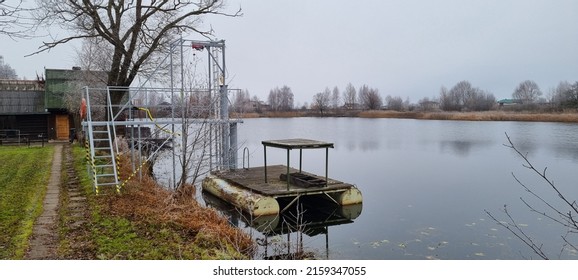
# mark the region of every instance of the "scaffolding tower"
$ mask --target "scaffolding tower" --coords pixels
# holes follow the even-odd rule
[[[162,151],[170,151],[172,155],[172,174],[167,187],[177,188],[177,142],[188,135],[183,135],[183,127],[192,124],[203,125],[208,141],[204,147],[208,148],[208,171],[233,169],[237,168],[237,125],[242,120],[229,118],[229,91],[227,83],[227,71],[225,61],[225,41],[201,41],[180,39],[173,42],[167,55],[154,73],[159,73],[168,68],[170,80],[170,87],[151,87],[148,78],[141,86],[133,88],[129,87],[83,88],[83,97],[86,107],[86,116],[82,123],[90,173],[97,193],[104,187],[114,187],[119,192],[124,185],[138,174],[142,176],[143,166]],[[186,86],[186,54],[192,51],[194,55],[206,53],[207,64],[204,72],[207,77],[203,83],[196,83],[194,88]],[[123,144],[129,146],[132,174],[120,174],[120,159]],[[118,104],[112,103],[113,95],[122,95],[122,101]]]

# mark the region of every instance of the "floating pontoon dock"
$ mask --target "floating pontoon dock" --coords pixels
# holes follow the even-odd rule
[[[334,202],[338,205],[350,205],[362,203],[361,193],[354,185],[336,180],[328,177],[328,149],[333,147],[333,143],[304,139],[287,139],[280,140],[263,141],[265,160],[265,166],[250,168],[216,171],[212,172],[203,182],[203,189],[212,194],[240,208],[244,211],[255,216],[266,215],[273,215],[283,212],[300,198],[304,196],[319,196]],[[301,169],[302,164],[302,149],[326,149],[325,175],[321,176],[306,172]],[[279,165],[267,166],[266,151],[267,147],[287,149],[287,165]],[[290,150],[298,149],[300,153],[300,165],[298,170],[289,166]],[[280,210],[280,199],[289,202]]]

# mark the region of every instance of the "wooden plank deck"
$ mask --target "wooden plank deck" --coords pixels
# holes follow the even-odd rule
[[[285,174],[288,166],[282,165],[267,166],[267,184],[265,181],[265,170],[263,166],[244,169],[238,169],[227,171],[219,171],[212,173],[215,175],[241,187],[263,195],[274,197],[293,196],[301,194],[310,195],[320,193],[342,192],[354,187],[352,184],[345,183],[328,177],[328,182],[327,186],[317,187],[301,187],[291,184],[287,190],[287,182],[280,179],[281,174]],[[325,177],[306,172],[300,172],[320,179],[325,180]],[[299,172],[299,170],[290,167],[290,173]]]

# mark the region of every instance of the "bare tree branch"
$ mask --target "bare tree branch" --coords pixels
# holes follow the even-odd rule
[[[26,15],[30,10],[23,7],[23,0],[11,1],[11,3],[5,3],[8,2],[4,0],[0,0],[0,35],[5,35],[12,39],[19,38],[28,38],[32,36],[31,34],[32,26],[30,20]]]
[[[563,243],[560,250],[559,258],[567,247],[577,250],[577,246],[568,239],[569,234],[578,234],[578,224],[575,217],[578,215],[578,208],[575,200],[571,202],[547,176],[547,167],[540,171],[529,161],[527,153],[522,153],[515,145],[507,133],[505,133],[508,143],[503,145],[513,150],[522,158],[523,162],[522,166],[528,169],[539,177],[543,183],[544,181],[549,189],[554,191],[558,198],[563,202],[563,206],[558,206],[553,202],[546,199],[537,193],[525,184],[517,177],[512,173],[515,180],[522,188],[544,206],[547,211],[541,211],[522,197],[519,198],[530,211],[542,216],[564,227],[566,231],[565,235],[561,236]],[[530,248],[539,256],[544,259],[549,259],[547,255],[542,249],[542,244],[538,245],[534,241],[522,228],[520,228],[508,211],[506,205],[504,205],[503,211],[508,218],[510,222],[502,222],[492,215],[489,211],[485,210],[487,215],[501,226],[505,228]],[[568,206],[570,210],[560,210],[564,206]]]
[[[198,28],[204,15],[218,15],[236,17],[241,15],[241,9],[231,13],[224,12],[224,5],[222,0],[173,1],[166,0],[156,1],[108,1],[70,0],[66,1],[56,0],[38,0],[35,15],[37,26],[46,25],[56,25],[69,32],[69,34],[44,43],[32,55],[47,51],[51,49],[78,39],[101,38],[111,46],[111,60],[109,70],[108,85],[115,86],[129,86],[144,67],[162,50],[167,50],[169,45],[179,34],[188,33],[195,33],[210,37],[212,30],[202,30]]]
[[[575,202],[570,202],[559,190],[553,183],[550,179],[546,177],[546,168],[542,173],[536,169],[532,163],[528,160],[527,154],[522,154],[514,145],[508,134],[506,133],[506,137],[509,143],[504,145],[513,150],[522,158],[525,163],[523,166],[529,169],[542,178],[542,180],[546,182],[551,189],[555,191],[559,198],[563,200],[572,210],[576,214],[578,214],[578,208]],[[525,187],[526,191],[529,189]]]
[[[507,209],[507,205],[504,205],[503,210],[506,215],[511,222],[502,222],[493,216],[489,211],[485,210],[486,214],[495,221],[501,226],[505,228],[534,251],[537,255],[546,260],[550,258],[542,251],[542,244],[538,245],[534,242],[532,238],[527,235],[516,222],[510,214]]]

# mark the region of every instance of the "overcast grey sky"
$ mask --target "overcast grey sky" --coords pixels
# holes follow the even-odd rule
[[[312,1],[228,0],[229,10],[242,6],[244,16],[238,18],[208,17],[204,23],[212,25],[217,38],[227,40],[227,64],[231,87],[248,89],[251,95],[256,95],[265,101],[270,89],[286,85],[292,88],[297,103],[311,102],[314,93],[336,86],[342,91],[350,81],[357,89],[364,84],[378,89],[383,98],[388,95],[406,97],[415,102],[424,97],[437,97],[441,86],[451,87],[461,80],[468,80],[475,86],[493,93],[498,99],[509,97],[519,83],[527,79],[534,80],[545,93],[563,80],[573,82],[578,80],[578,0],[445,0],[429,1],[407,0],[391,1],[385,0],[363,1],[321,0]],[[19,75],[34,79],[35,73],[42,73],[44,68],[71,68],[74,63],[72,49],[67,47],[31,58],[22,58],[38,46],[28,41],[8,42],[3,38],[0,53]]]

